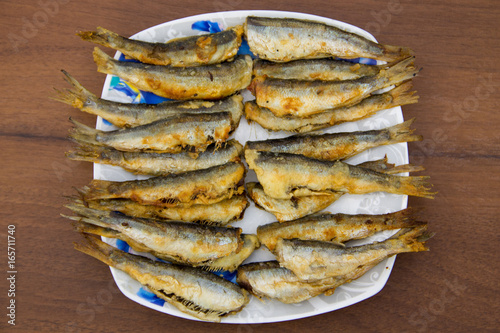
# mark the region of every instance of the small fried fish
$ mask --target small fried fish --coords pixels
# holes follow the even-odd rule
[[[372,95],[353,105],[349,106],[325,110],[305,117],[290,116],[284,117],[278,117],[271,111],[264,107],[259,107],[255,101],[245,102],[244,111],[246,119],[250,121],[254,121],[265,128],[274,131],[286,131],[300,133],[305,133],[333,126],[345,122],[355,121],[369,117],[375,114],[379,111],[403,105],[417,103],[418,97],[412,89],[412,84],[410,80],[384,93]]]
[[[122,151],[140,151],[164,153],[179,153],[186,149],[190,150],[194,153],[202,152],[212,143],[220,145],[228,139],[231,128],[231,115],[227,112],[204,114],[186,114],[158,120],[149,124],[111,131],[97,130],[70,119],[74,126],[70,131],[69,138],[81,145],[92,145],[110,147]]]
[[[205,321],[220,322],[222,317],[239,312],[249,301],[247,292],[235,284],[207,271],[183,265],[170,264],[123,252],[95,238],[86,236],[84,243],[74,243],[75,249],[91,256],[105,263],[126,273],[131,277],[139,282],[160,298],[171,304],[183,312]]]
[[[244,187],[239,185],[244,177],[246,172],[245,168],[241,162],[229,162],[221,166],[216,166],[201,170],[192,171],[160,177],[156,177],[143,180],[135,180],[119,182],[93,179],[90,184],[79,191],[85,201],[105,199],[130,199],[141,204],[165,207],[189,207],[196,204],[213,204],[236,195],[243,193]]]
[[[96,47],[93,54],[98,72],[115,75],[132,84],[139,89],[151,92],[162,97],[179,100],[196,99],[219,99],[233,94],[247,87],[251,83],[252,59],[249,55],[235,57],[233,61],[217,64],[194,67],[177,67],[150,65],[140,63],[119,61],[112,58]]]
[[[342,214],[320,213],[311,215],[295,220],[281,223],[277,222],[261,225],[257,229],[257,235],[259,239],[269,250],[273,252],[279,239],[292,239],[330,241],[338,244],[342,244],[350,240],[366,238],[380,231],[412,227],[422,225],[422,222],[415,221],[410,208],[397,212],[379,215],[368,215],[364,214],[354,215]]]
[[[379,146],[403,142],[421,141],[423,138],[419,135],[413,135],[414,130],[410,128],[415,119],[414,118],[409,121],[380,130],[333,133],[289,136],[285,138],[260,141],[247,141],[245,150],[252,150],[300,154],[312,158],[324,160],[343,160],[351,157],[367,149]]]
[[[412,55],[413,51],[406,47],[386,45],[376,43],[356,34],[319,22],[308,20],[288,18],[273,18],[248,16],[245,25],[245,33],[251,51],[263,59],[279,62],[284,62],[298,59],[336,57],[348,59],[362,57],[391,62]]]
[[[62,70],[66,80],[73,88],[62,91],[56,89],[57,95],[52,99],[68,104],[85,112],[99,116],[118,127],[134,127],[148,124],[161,119],[178,116],[184,114],[231,112],[231,130],[234,131],[238,125],[243,112],[242,96],[238,94],[216,101],[206,100],[172,101],[166,101],[158,104],[132,103],[123,103],[111,101],[99,98],[85,88],[67,72]]]
[[[376,75],[353,80],[337,81],[328,81],[314,80],[316,81],[277,79],[258,77],[254,78],[249,88],[256,98],[256,102],[260,107],[264,107],[270,110],[277,116],[281,117],[285,116],[306,117],[325,110],[354,105],[358,103],[376,91],[393,85],[397,85],[413,78],[420,71],[413,65],[414,57],[409,57],[387,69],[383,69]]]
[[[413,228],[405,228],[392,237],[384,241],[359,246],[349,247],[343,247],[331,242],[314,240],[284,239],[277,240],[275,251],[277,259],[282,267],[288,268],[302,280],[312,281],[324,279],[330,277],[348,275],[361,266],[377,263],[393,255],[408,252],[413,252],[428,251],[425,242],[433,235],[427,232],[427,224]]]
[[[164,176],[170,174],[203,169],[227,163],[240,161],[240,156],[243,151],[243,147],[235,140],[229,140],[220,147],[213,144],[194,158],[192,151],[185,150],[175,154],[167,153],[143,152],[125,152],[109,147],[85,144],[77,146],[75,150],[66,153],[67,157],[73,160],[85,161],[119,166],[132,173],[156,176]]]
[[[296,196],[321,195],[335,193],[363,194],[381,191],[390,193],[416,196],[429,198],[433,198],[435,193],[429,191],[428,177],[420,176],[401,176],[384,174],[370,169],[357,166],[353,166],[340,161],[327,161],[312,159],[301,155],[282,153],[261,152],[248,150],[244,154],[249,167],[255,171],[258,179],[267,195],[279,199],[289,199]]]
[[[147,42],[139,40],[126,38],[101,27],[97,27],[96,31],[84,31],[77,34],[84,40],[112,48],[121,52],[127,56],[145,63],[156,65],[169,65],[175,67],[183,67],[213,64],[219,63],[232,58],[236,55],[241,42],[243,31],[243,26],[236,26],[221,32],[172,39],[164,43]]]

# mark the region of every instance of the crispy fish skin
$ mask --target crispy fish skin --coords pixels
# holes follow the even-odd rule
[[[248,234],[241,234],[241,238],[243,242],[241,249],[237,252],[229,254],[223,257],[200,263],[190,263],[184,262],[177,257],[168,255],[164,253],[160,253],[153,250],[122,233],[113,229],[94,225],[80,221],[77,221],[72,223],[77,232],[92,234],[110,238],[120,239],[126,242],[134,251],[150,253],[160,259],[168,261],[177,264],[189,265],[195,267],[199,267],[206,270],[213,271],[218,271],[223,270],[232,272],[236,270],[242,263],[245,260],[252,254],[254,250],[260,247],[260,243],[256,235]]]
[[[159,297],[176,307],[181,311],[202,320],[208,321],[219,322],[222,317],[239,312],[249,301],[247,292],[236,285],[210,272],[183,265],[170,264],[151,260],[147,258],[123,252],[97,239],[87,236],[84,243],[75,243],[74,248],[126,273],[153,292]]]
[[[386,258],[399,253],[429,251],[424,242],[433,236],[426,232],[427,226],[423,225],[415,228],[403,229],[394,236],[384,241],[353,247],[342,247],[330,242],[313,240],[283,239],[278,240],[275,250],[277,259],[282,267],[286,267],[292,271],[302,280],[316,280],[334,276],[340,276],[349,274],[358,267],[378,263]]]
[[[92,179],[90,185],[80,190],[82,197],[85,201],[103,199],[114,199],[119,198],[130,199],[141,204],[165,207],[188,207],[197,204],[213,204],[243,192],[243,186],[239,186],[240,181],[244,178],[246,172],[245,168],[241,162],[229,162],[221,166],[217,166],[201,170],[191,171],[179,174],[173,174],[163,177],[156,177],[143,180],[135,180],[119,182]]]
[[[413,227],[423,224],[415,220],[410,209],[406,209],[397,212],[379,215],[367,215],[363,214],[355,215],[342,214],[320,213],[307,216],[296,220],[284,222],[275,222],[259,226],[257,229],[257,237],[272,253],[275,249],[278,239],[294,239],[328,241],[340,244],[344,243],[350,240],[366,238],[380,231]]]
[[[414,130],[410,128],[415,119],[414,118],[405,122],[380,130],[361,131],[351,132],[330,133],[319,135],[301,135],[291,136],[280,139],[274,139],[262,141],[249,141],[246,143],[245,150],[253,150],[299,154],[312,158],[324,160],[341,160],[349,158],[367,149],[383,145],[387,145],[402,142],[421,141],[423,138],[419,135],[413,135]]]
[[[269,261],[265,262],[256,262],[242,265],[238,268],[237,279],[238,284],[258,298],[268,297],[283,302],[281,303],[290,304],[298,303],[324,293],[327,296],[332,295],[337,287],[343,284],[348,283],[360,277],[376,265],[374,264],[364,265],[356,269],[350,274],[342,276],[338,276],[312,281],[304,281],[300,279],[290,270],[280,266],[279,261]]]
[[[257,105],[270,109],[277,116],[281,117],[289,115],[299,117],[306,117],[324,110],[357,104],[374,92],[380,89],[399,84],[416,76],[419,70],[413,65],[414,57],[409,57],[387,69],[383,69],[376,75],[353,80],[339,81],[325,81],[317,80],[313,81],[301,80],[275,79],[263,77],[254,78],[249,88],[255,96]]]
[[[296,196],[320,195],[339,192],[343,193],[360,194],[382,191],[390,193],[432,198],[436,194],[429,191],[428,177],[421,176],[415,177],[388,175],[365,168],[351,165],[338,161],[327,161],[311,159],[301,155],[281,153],[262,152],[247,150],[244,155],[250,168],[256,172],[258,180],[262,185],[266,194],[272,197],[280,199],[289,199]]]
[[[280,117],[276,116],[272,111],[264,107],[259,107],[255,101],[246,102],[244,108],[245,117],[250,121],[254,121],[265,128],[274,131],[286,131],[300,133],[305,133],[329,127],[340,123],[360,120],[369,117],[382,110],[403,105],[417,103],[418,97],[412,89],[412,84],[410,80],[400,85],[385,93],[372,95],[364,99],[359,103],[349,106],[325,110],[306,117],[298,117],[294,116]]]
[[[245,210],[249,204],[244,194],[240,194],[210,205],[196,204],[189,207],[162,207],[150,205],[143,205],[128,199],[109,199],[95,200],[84,202],[80,199],[73,202],[90,208],[111,211],[117,211],[129,216],[144,218],[149,218],[170,220],[183,221],[218,226],[226,226],[233,222],[242,218]]]
[[[241,43],[243,28],[242,26],[236,26],[220,32],[195,36],[191,36],[173,39],[163,43],[148,42],[126,38],[101,27],[97,27],[96,31],[87,31],[76,33],[84,40],[89,41],[103,46],[112,48],[121,52],[127,56],[145,63],[156,65],[169,65],[175,67],[181,67],[196,66],[220,63],[235,56]]]
[[[245,25],[245,33],[251,51],[260,58],[277,62],[285,62],[297,59],[322,58],[334,56],[347,59],[361,57],[370,58],[390,62],[413,55],[413,51],[406,47],[384,45],[376,43],[356,34],[348,32],[324,23],[308,20],[285,18],[273,18],[248,16]]]
[[[316,213],[327,207],[341,197],[344,193],[341,192],[323,195],[317,195],[293,197],[290,199],[278,199],[271,197],[265,193],[261,184],[251,182],[246,184],[249,197],[254,201],[257,206],[276,216],[277,220],[280,222],[295,220],[310,214]],[[387,157],[379,160],[365,162],[357,165],[358,166],[376,171],[385,174],[392,174],[421,171],[422,167],[409,164],[397,166],[387,162]]]
[[[158,120],[149,124],[111,131],[101,131],[84,125],[70,118],[74,126],[70,131],[69,138],[81,145],[86,144],[111,147],[121,151],[140,151],[164,153],[179,153],[187,148],[192,149],[194,153],[203,152],[210,144],[215,143],[219,145],[226,141],[231,130],[231,117],[229,112],[221,112],[205,114],[186,114]]]
[[[169,174],[204,169],[215,166],[224,164],[228,162],[236,162],[240,160],[240,156],[243,151],[243,146],[234,139],[226,142],[220,148],[213,144],[194,158],[191,151],[185,150],[175,154],[167,153],[143,152],[123,152],[110,147],[84,144],[78,146],[72,151],[66,153],[66,156],[72,160],[85,161],[119,166],[132,173],[156,176],[164,176]]]
[[[326,208],[341,197],[344,193],[338,193],[322,195],[295,197],[288,199],[279,199],[273,198],[265,194],[261,184],[253,182],[246,183],[248,195],[257,206],[274,215],[280,222],[292,220],[317,212]]]
[[[272,62],[260,59],[254,60],[253,76],[265,76],[270,78],[283,79],[310,80],[336,81],[341,80],[352,80],[367,76],[372,76],[377,74],[383,66],[359,64],[354,64],[351,62],[332,59],[323,59],[297,60],[284,63],[280,63]]]
[[[140,63],[118,61],[112,58],[98,48],[94,48],[94,61],[97,65],[97,70],[102,73],[115,75],[132,84],[139,89],[151,92],[162,97],[180,100],[195,99],[219,99],[233,94],[240,90],[244,89],[251,83],[252,59],[249,55],[235,57],[234,61],[210,65],[183,68],[166,66],[149,65]]]
[[[243,112],[242,96],[238,94],[216,101],[206,100],[172,101],[167,101],[156,104],[145,104],[123,103],[111,101],[99,98],[84,87],[66,71],[62,70],[66,80],[73,88],[62,91],[56,89],[58,94],[54,99],[70,105],[82,111],[102,117],[117,127],[134,127],[147,124],[162,119],[181,115],[187,113],[207,113],[230,112],[232,120],[232,131],[234,131],[238,125]]]
[[[72,204],[65,206],[78,216],[65,216],[73,220],[80,221],[102,227],[111,229],[116,231],[137,243],[161,255],[173,258],[178,262],[193,265],[197,265],[241,251],[244,242],[240,239],[241,229],[237,228],[218,227],[178,221],[167,221],[130,217],[117,212],[97,210]]]

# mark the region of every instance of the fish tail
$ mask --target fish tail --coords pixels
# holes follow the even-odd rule
[[[86,242],[80,243],[74,242],[74,248],[79,251],[86,254],[91,256],[103,262],[109,266],[114,266],[115,264],[111,257],[117,250],[111,246],[96,238],[83,233],[82,235],[85,241]]]
[[[112,238],[118,238],[120,234],[119,232],[111,229],[98,226],[80,221],[74,221],[72,224],[74,230],[80,233],[92,234],[105,237]]]
[[[412,133],[416,130],[410,128],[415,120],[415,117],[409,120],[397,125],[391,127],[387,129],[389,133],[391,142],[405,142],[422,141],[423,137],[420,135],[415,135]]]
[[[88,41],[107,47],[113,47],[116,41],[120,36],[117,34],[101,27],[97,27],[96,31],[86,31],[78,32],[77,35],[83,40]]]
[[[416,91],[411,91],[413,86],[411,81],[406,81],[398,86],[387,92],[387,93],[392,99],[388,107],[394,107],[403,105],[414,104],[418,102],[419,97],[416,93]]]
[[[397,85],[403,82],[411,79],[417,75],[420,70],[415,67],[414,63],[415,57],[411,56],[403,60],[389,68],[385,70],[381,70],[379,74],[380,78],[378,82],[384,87],[392,85]]]
[[[109,192],[109,186],[114,182],[102,180],[95,179],[91,181],[90,185],[78,190],[82,197],[85,201],[101,199],[117,198],[117,196]]]
[[[414,55],[414,51],[411,49],[407,47],[396,46],[388,45],[381,45],[383,49],[384,58],[383,59],[384,61],[391,62],[395,61],[399,59],[403,59]]]
[[[429,249],[426,245],[426,242],[436,234],[427,230],[427,223],[421,222],[419,226],[412,228],[404,228],[390,238],[401,240],[407,247],[408,252],[414,252],[429,251]]]
[[[417,172],[425,170],[426,169],[422,166],[418,166],[411,164],[407,164],[396,166],[393,163],[391,166],[386,169],[383,173],[391,175],[396,174],[411,172]]]
[[[98,72],[100,72],[106,74],[114,74],[115,60],[103,51],[97,47],[95,47],[93,53],[93,57],[95,64],[96,62]]]
[[[65,79],[73,88],[63,91],[56,89],[57,96],[53,97],[52,99],[68,104],[76,108],[81,109],[84,107],[84,103],[93,102],[97,100],[97,97],[92,93],[86,89],[75,79],[67,72],[64,70],[60,71],[65,75]]]
[[[390,216],[390,220],[383,223],[391,224],[400,228],[404,228],[419,227],[427,224],[425,222],[419,221],[416,218],[415,210],[411,208],[407,208],[393,213],[387,214]]]
[[[432,185],[427,181],[430,177],[426,176],[402,176],[398,177],[399,184],[398,189],[400,194],[413,195],[411,196],[423,197],[433,199],[436,193],[437,192],[431,192],[430,189]]]
[[[101,145],[96,139],[97,135],[100,131],[92,128],[74,120],[70,116],[69,120],[74,126],[70,131],[69,138],[74,141],[82,145],[87,144],[97,145]]]
[[[107,161],[111,160],[110,153],[112,152],[108,147],[98,146],[90,144],[83,143],[74,148],[76,149],[65,153],[66,157],[72,160],[92,162],[95,163],[103,163],[103,161]]]

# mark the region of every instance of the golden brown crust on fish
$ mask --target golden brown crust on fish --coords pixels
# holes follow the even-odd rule
[[[98,48],[94,48],[93,56],[99,72],[107,74],[115,75],[132,84],[139,89],[151,92],[162,97],[179,100],[194,99],[219,99],[233,94],[245,88],[250,84],[251,78],[252,60],[250,56],[237,56],[233,61],[210,65],[180,68],[166,66],[148,65],[140,63],[118,61],[112,58]]]

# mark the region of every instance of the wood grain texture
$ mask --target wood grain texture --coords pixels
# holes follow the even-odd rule
[[[500,52],[500,2],[491,0],[423,1],[398,0],[376,1],[361,0],[345,1],[261,1],[222,0],[211,2],[187,0],[181,2],[159,1],[147,3],[127,0],[113,1],[21,1],[2,2],[0,47],[0,83],[2,94],[0,130],[1,192],[1,210],[0,235],[3,249],[1,268],[6,266],[5,248],[8,223],[17,225],[17,310],[16,327],[10,327],[3,312],[0,331],[41,332],[203,332],[210,330],[221,332],[305,332],[349,331],[354,332],[493,332],[499,329],[500,298],[498,254],[499,249],[500,157],[500,75],[497,57]],[[403,107],[405,118],[417,117],[415,126],[426,140],[409,145],[411,162],[424,165],[439,194],[435,200],[410,198],[409,206],[424,209],[421,215],[437,234],[430,242],[431,252],[399,256],[387,285],[379,294],[358,304],[333,312],[290,322],[260,325],[218,325],[191,321],[162,314],[126,299],[114,285],[108,268],[95,260],[73,250],[73,242],[80,238],[60,215],[65,196],[73,193],[72,187],[87,184],[93,176],[91,164],[67,161],[63,154],[72,146],[66,139],[70,116],[92,126],[96,118],[49,99],[54,87],[64,87],[60,69],[66,69],[93,92],[100,92],[105,76],[97,73],[91,55],[93,45],[80,41],[74,32],[102,26],[125,35],[131,35],[151,26],[178,18],[222,10],[267,9],[303,12],[333,18],[367,29],[382,43],[412,46],[423,70],[414,83],[421,98],[418,104]],[[34,31],[26,31],[26,22],[38,17],[43,3],[52,4],[52,14]],[[5,310],[7,281],[0,282],[1,305]],[[26,43],[15,45],[16,36],[25,38]]]

